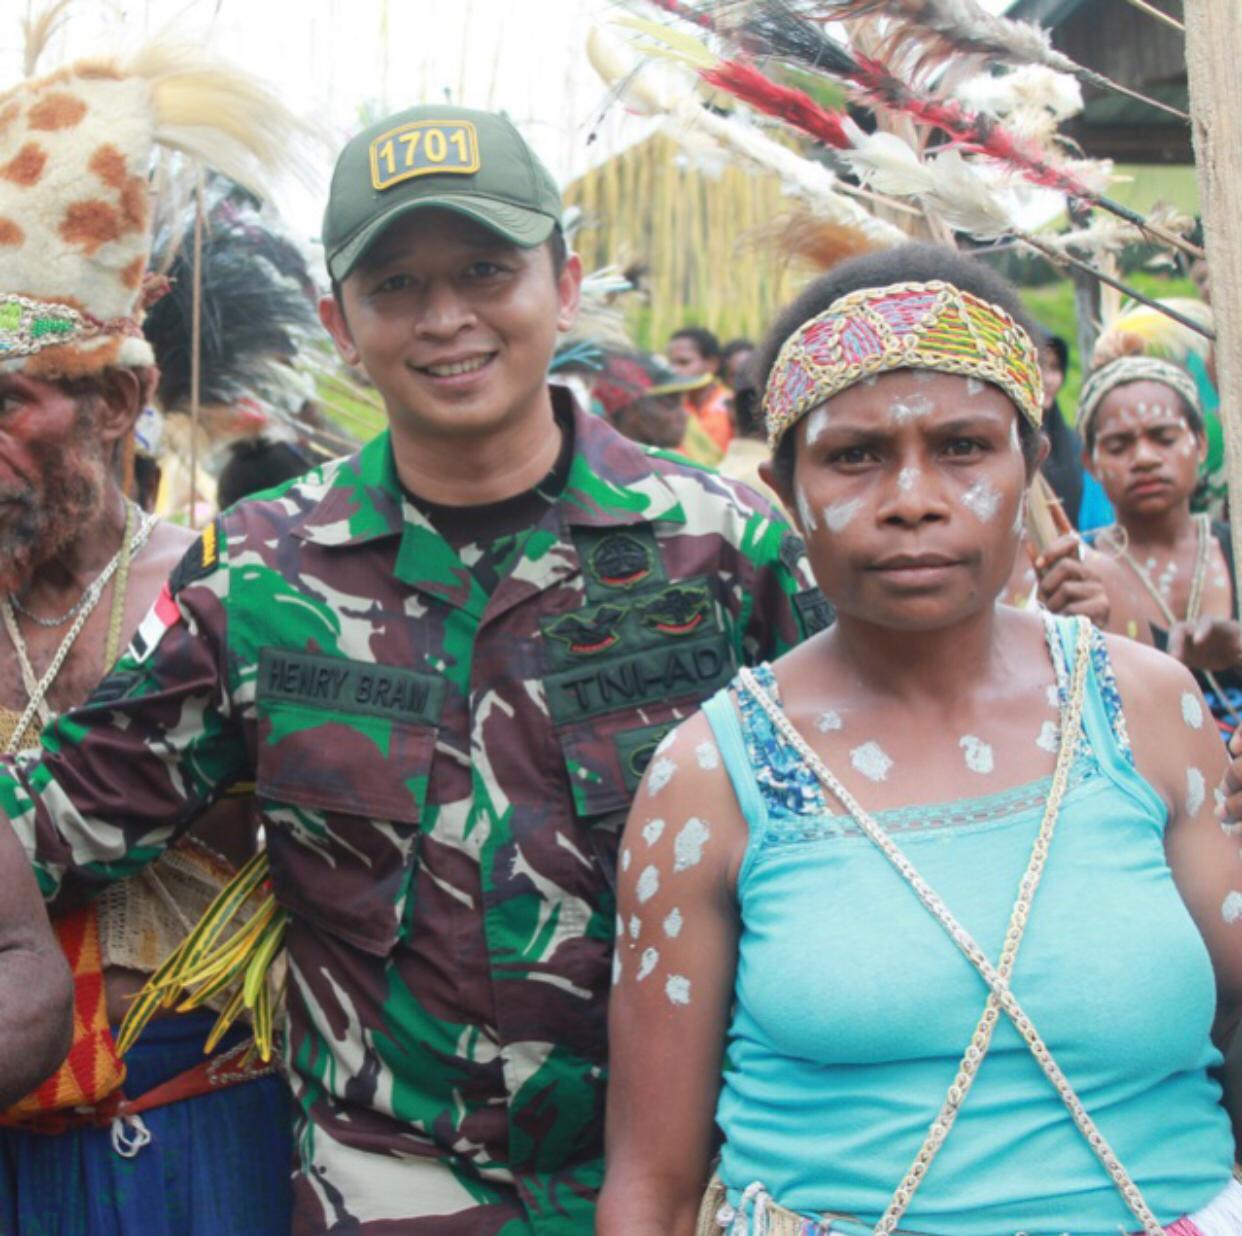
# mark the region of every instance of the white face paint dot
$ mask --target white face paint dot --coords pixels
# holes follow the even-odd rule
[[[1203,724],[1203,713],[1201,705],[1197,697],[1192,692],[1184,692],[1181,697],[1181,707],[1183,719],[1188,726],[1196,730],[1201,729]]]
[[[980,521],[987,522],[995,517],[1001,500],[1001,494],[985,479],[980,479],[970,486],[962,496],[962,502]]]
[[[918,471],[914,468],[903,468],[899,473],[897,479],[897,488],[903,492],[908,492],[914,488],[918,477]]]
[[[824,510],[824,516],[827,528],[834,533],[840,533],[850,524],[862,506],[862,499],[841,500],[831,505]]]
[[[1054,754],[1058,752],[1060,743],[1060,736],[1059,727],[1053,722],[1044,720],[1035,744],[1043,750]]]
[[[644,840],[648,846],[654,845],[660,838],[666,826],[665,822],[661,817],[647,822],[642,829],[642,835]]]
[[[843,725],[842,719],[837,712],[830,710],[821,714],[816,723],[817,728],[822,734],[841,730]]]
[[[688,1005],[690,1001],[690,979],[680,975],[672,975],[666,980],[665,991],[670,1002],[676,1005]]]
[[[648,775],[648,792],[651,797],[658,794],[668,783],[677,770],[677,765],[673,761],[666,758],[655,759],[650,767]]]
[[[711,834],[707,825],[697,817],[691,817],[678,833],[674,843],[674,871],[680,872],[698,864],[702,860],[704,846]]]
[[[683,925],[683,919],[679,908],[674,908],[666,917],[663,924],[663,929],[666,936],[672,939],[676,938],[680,935]]]
[[[639,903],[646,903],[659,889],[659,874],[656,866],[649,866],[641,873],[636,886],[636,895]]]
[[[629,922],[629,934],[632,940],[637,940],[641,932],[641,919],[636,915],[631,915]]]
[[[657,950],[653,948],[648,948],[642,953],[636,978],[639,982],[645,979],[654,969],[658,962],[659,958]]]
[[[967,392],[968,396],[976,396],[982,393],[986,386],[983,381],[973,376],[967,376]]]
[[[851,763],[858,772],[872,781],[881,781],[885,780],[894,763],[877,743],[869,741],[851,751]]]
[[[706,740],[696,746],[696,758],[700,768],[706,770],[713,770],[719,767],[719,757],[717,748],[713,742]]]
[[[1187,768],[1187,787],[1186,808],[1188,816],[1196,816],[1205,802],[1205,784],[1202,772],[1196,768]]]
[[[621,860],[621,868],[624,873],[629,870],[632,860],[630,850],[627,848],[622,851]]]
[[[1242,918],[1242,892],[1232,891],[1227,894],[1222,904],[1222,917],[1226,923],[1233,924]]]
[[[990,774],[993,770],[994,762],[993,749],[989,744],[973,735],[965,735],[959,741],[959,746],[964,750],[965,762],[969,770],[979,774]]]

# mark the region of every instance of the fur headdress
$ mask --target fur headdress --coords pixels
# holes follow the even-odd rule
[[[74,378],[116,365],[151,365],[152,351],[141,330],[150,246],[152,164],[159,151],[176,150],[253,188],[289,159],[289,137],[299,126],[276,97],[247,76],[205,60],[199,52],[156,43],[126,61],[82,61],[0,94],[0,371],[22,371],[41,378]]]

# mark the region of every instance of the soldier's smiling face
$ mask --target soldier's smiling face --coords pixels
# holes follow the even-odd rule
[[[425,209],[403,217],[384,232],[341,286],[341,306],[325,300],[322,316],[346,360],[362,366],[383,397],[394,422],[422,433],[471,436],[511,424],[543,406],[546,372],[559,332],[571,326],[577,306],[582,267],[574,256],[558,274],[547,244],[529,250],[514,246],[478,224],[448,211]]]

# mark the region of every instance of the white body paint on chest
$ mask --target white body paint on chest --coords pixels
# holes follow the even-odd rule
[[[870,741],[854,749],[850,753],[852,766],[862,775],[873,781],[884,781],[893,765],[893,761],[876,742]]]
[[[1222,917],[1226,923],[1233,924],[1242,919],[1242,892],[1232,891],[1227,894],[1222,904]]]
[[[674,871],[680,872],[696,865],[702,860],[704,847],[710,836],[710,830],[706,823],[695,816],[687,821],[678,834],[674,843]]]
[[[642,954],[636,976],[638,982],[648,977],[658,963],[659,957],[658,951],[654,948],[646,948]]]
[[[644,840],[648,846],[654,845],[662,835],[666,825],[663,819],[659,818],[647,822],[642,829],[642,835]]]
[[[629,934],[631,939],[637,940],[641,932],[641,919],[636,915],[631,915],[629,922]]]
[[[959,741],[959,746],[963,749],[966,766],[970,771],[980,774],[989,774],[993,771],[994,761],[993,748],[987,743],[974,735],[965,735]]]
[[[666,917],[663,924],[663,929],[666,936],[672,939],[676,939],[680,935],[683,925],[683,918],[679,908],[674,908]]]
[[[828,710],[821,714],[816,723],[817,728],[822,734],[841,730],[843,725],[842,719],[836,711]]]

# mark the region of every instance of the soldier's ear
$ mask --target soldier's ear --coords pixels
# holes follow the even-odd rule
[[[350,366],[359,366],[360,357],[347,321],[341,294],[335,288],[333,294],[322,296],[318,304],[318,312],[321,323],[332,338],[343,360]]]

